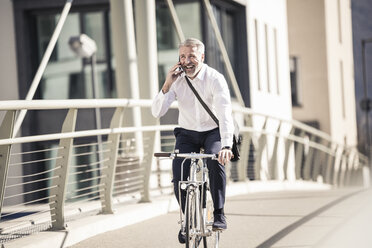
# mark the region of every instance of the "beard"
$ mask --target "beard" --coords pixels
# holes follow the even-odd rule
[[[196,64],[198,65],[191,63],[187,65],[183,65],[182,67],[184,71],[187,76],[193,79],[198,73],[200,70],[202,66],[202,63]]]

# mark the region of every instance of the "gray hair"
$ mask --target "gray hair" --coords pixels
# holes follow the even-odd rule
[[[202,54],[206,53],[205,52],[205,47],[203,43],[199,40],[195,38],[188,38],[183,42],[179,44],[179,48],[186,46],[187,47],[196,47],[198,52],[200,52]]]

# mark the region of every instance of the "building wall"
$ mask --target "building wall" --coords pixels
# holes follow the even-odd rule
[[[288,120],[292,120],[291,92],[290,88],[289,69],[288,42],[286,0],[247,0],[247,22],[248,44],[251,109],[258,112]],[[271,136],[266,136],[266,144],[259,162],[261,167],[260,174],[261,179],[265,180],[270,179],[284,179],[284,170],[283,166],[284,158],[284,138],[279,141],[277,153],[273,153],[275,141],[275,137]],[[258,116],[253,118],[253,126],[258,130],[263,128],[271,132],[277,132],[279,128],[283,135],[288,134],[291,125],[284,125],[280,126],[280,122],[272,120],[268,121]],[[275,175],[271,173],[270,163],[273,159],[276,161],[275,168]],[[288,168],[292,168],[294,163],[293,156],[289,157]],[[288,179],[293,179],[294,175],[288,175]],[[254,140],[260,138],[254,136]]]
[[[334,140],[338,142],[353,146],[357,145],[355,94],[353,72],[353,56],[351,18],[351,5],[350,0],[336,0],[332,1],[324,1],[326,17],[326,35],[327,57],[329,98],[330,108],[330,133]]]
[[[372,20],[371,16],[372,10],[372,1],[368,0],[352,0],[352,19],[354,62],[354,69],[356,100],[358,135],[359,150],[367,155],[368,151],[367,145],[372,144],[371,140],[372,124],[372,115],[370,110],[369,115],[361,109],[360,103],[365,96],[366,95],[370,100],[372,97],[372,70],[368,69],[365,71],[366,75],[366,80],[367,92],[365,91],[363,75],[362,39],[372,39]],[[372,68],[372,42],[366,43],[364,55],[366,68]],[[367,138],[368,132],[370,135],[370,139],[369,144]],[[367,115],[368,117],[369,127],[366,126]],[[370,154],[372,154],[372,146],[370,149]]]
[[[336,142],[356,146],[356,126],[353,72],[352,43],[350,0],[335,0],[331,1],[317,0],[288,0],[289,56],[296,56],[299,60],[299,76],[298,80],[300,91],[301,107],[293,107],[293,118],[304,122],[309,121],[318,121],[321,130],[330,134]]]
[[[325,21],[323,0],[288,0],[288,23],[289,45],[289,55],[294,56],[298,58],[299,74],[298,73],[299,96],[301,107],[293,107],[293,118],[300,121],[318,121],[321,130],[330,133],[329,107],[327,81],[326,44],[325,42],[326,38]]]
[[[291,119],[292,115],[290,97],[289,63],[288,58],[288,44],[287,31],[286,4],[286,0],[259,0],[261,1],[247,0],[247,17],[249,62],[250,80],[251,104],[252,109],[258,111],[288,119]]]
[[[0,6],[0,31],[2,35],[0,37],[0,55],[0,100],[18,100],[18,84],[16,60],[15,34],[13,14],[13,5],[11,0],[2,0]]]

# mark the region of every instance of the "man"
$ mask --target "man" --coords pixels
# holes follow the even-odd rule
[[[226,183],[225,164],[231,159],[232,155],[231,149],[232,145],[234,126],[232,116],[230,93],[224,76],[204,63],[205,51],[204,44],[200,41],[191,37],[179,45],[179,62],[170,69],[161,90],[153,101],[152,109],[152,113],[154,117],[158,118],[164,115],[173,101],[178,100],[179,114],[178,122],[179,126],[173,131],[176,138],[175,149],[178,149],[180,153],[200,152],[200,148],[204,148],[205,153],[214,154],[219,154],[218,162],[215,160],[210,160],[207,165],[209,171],[210,187],[214,209],[214,219],[213,228],[221,230],[227,228],[226,220],[224,214],[225,193]],[[173,179],[175,195],[178,201],[178,183],[181,179],[181,165],[182,159],[174,159],[172,167],[173,171]],[[198,100],[186,81],[186,76],[203,100],[219,120],[219,127]],[[183,180],[186,180],[189,174],[190,161],[184,164]],[[185,191],[181,192],[181,205],[183,212],[185,207]],[[179,242],[184,243],[185,239],[180,230],[179,235]]]

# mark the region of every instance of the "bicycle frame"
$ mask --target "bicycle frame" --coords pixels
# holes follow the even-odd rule
[[[196,202],[196,207],[198,214],[197,218],[200,220],[199,224],[204,223],[198,227],[201,231],[200,236],[207,236],[204,226],[209,223],[205,223],[205,218],[202,217],[206,214],[202,211],[206,209],[203,206],[205,199],[205,191],[206,193],[205,187],[208,182],[208,170],[205,162],[203,159],[191,158],[190,167],[189,180],[183,181],[179,181],[179,188],[178,186],[179,194],[179,201],[181,204],[181,191],[186,189],[186,192],[193,192],[196,196],[197,201]],[[182,210],[182,207],[180,207],[180,223],[182,230],[184,227],[184,222]],[[197,180],[197,173],[201,170],[202,172],[202,180],[200,181]],[[181,164],[181,178],[183,178],[183,169],[184,163],[187,159],[186,157]],[[186,199],[185,206],[188,206],[188,196]],[[201,167],[198,163],[199,160],[203,162]]]
[[[212,226],[213,223],[207,223],[207,189],[209,181],[207,164],[205,160],[208,159],[217,159],[217,155],[213,154],[191,153],[178,153],[177,151],[174,153],[155,153],[154,157],[168,157],[172,159],[179,158],[183,158],[181,165],[181,181],[178,182],[178,188],[180,208],[180,224],[182,232],[186,232],[186,247],[189,247],[189,242],[195,242],[193,247],[198,247],[202,239],[206,248],[207,245],[207,239],[205,238],[212,236],[213,233],[216,233],[216,238],[214,247],[218,247],[219,231],[214,231],[207,226]],[[190,172],[187,180],[182,180],[184,177],[184,164],[187,159],[190,159]],[[183,216],[181,194],[182,189],[186,191],[185,212],[185,219]],[[201,180],[198,180],[197,175],[201,170]],[[192,202],[188,203],[190,195],[193,199]],[[192,222],[192,226],[191,224],[187,222]]]

